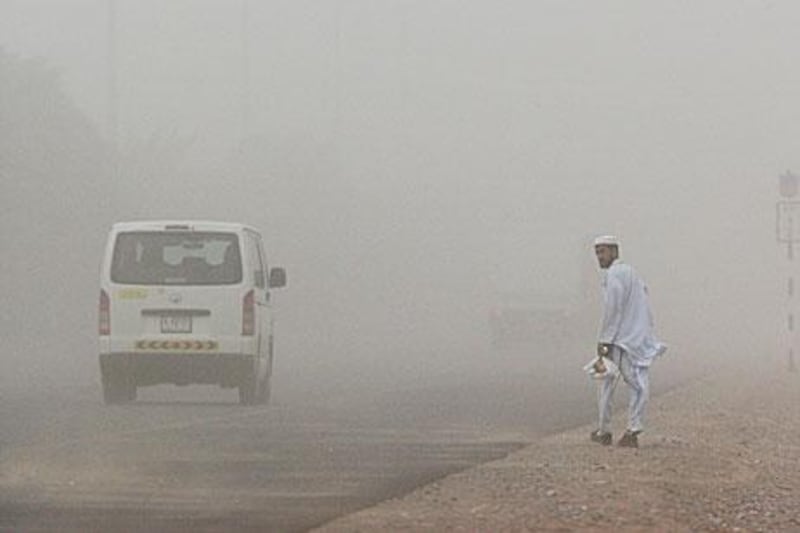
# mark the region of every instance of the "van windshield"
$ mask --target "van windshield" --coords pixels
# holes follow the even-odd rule
[[[211,232],[159,231],[155,232],[127,232],[118,234],[115,243],[111,271],[111,280],[115,283],[149,285],[215,285],[238,284],[242,279],[242,268],[238,237],[233,233]]]

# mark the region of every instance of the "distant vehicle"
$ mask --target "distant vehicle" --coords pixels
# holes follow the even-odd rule
[[[270,394],[274,353],[272,308],[269,291],[286,285],[286,274],[283,268],[268,268],[261,235],[256,229],[242,224],[202,221],[147,221],[114,224],[110,232],[102,267],[99,303],[99,358],[104,402],[108,405],[136,400],[137,387],[168,383],[179,385],[196,384],[217,384],[224,388],[238,388],[240,404],[268,403]]]

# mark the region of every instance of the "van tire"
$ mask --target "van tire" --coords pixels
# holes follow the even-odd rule
[[[256,404],[259,397],[259,383],[257,377],[256,363],[255,358],[250,358],[248,367],[241,377],[241,380],[238,386],[239,398],[240,404],[245,405],[252,405]]]
[[[135,400],[137,395],[137,387],[128,377],[120,375],[118,372],[103,373],[102,379],[103,397],[105,405],[110,405],[127,403]]]
[[[103,400],[106,405],[121,404],[133,401],[137,398],[137,386],[133,378],[128,370],[127,360],[117,360],[107,359],[101,362],[101,377],[103,393]]]
[[[111,378],[104,374],[102,378],[103,400],[105,405],[112,405],[121,403],[121,396],[118,388]]]
[[[126,385],[126,402],[132,402],[136,401],[137,397],[137,385],[133,380],[129,379]]]
[[[272,336],[269,336],[268,351],[269,355],[267,361],[267,367],[265,375],[258,392],[257,404],[265,405],[269,403],[271,395],[271,380],[273,368],[273,361],[274,345]]]
[[[268,373],[264,379],[261,383],[258,390],[257,399],[257,404],[265,405],[269,403],[271,392],[271,377]]]

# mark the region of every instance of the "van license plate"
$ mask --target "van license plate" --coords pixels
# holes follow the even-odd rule
[[[192,333],[192,315],[161,315],[161,333]]]

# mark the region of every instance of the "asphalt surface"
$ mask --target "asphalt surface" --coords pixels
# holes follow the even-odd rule
[[[528,364],[470,375],[443,375],[403,387],[360,391],[354,388],[324,397],[306,395],[302,389],[285,390],[267,407],[239,407],[236,392],[207,387],[158,387],[140,390],[139,401],[130,405],[106,407],[101,404],[99,387],[87,386],[4,398],[0,410],[0,530],[15,531],[303,531],[479,463],[503,457],[538,436],[590,421],[594,414],[592,389],[574,366],[539,363],[533,373]]]

